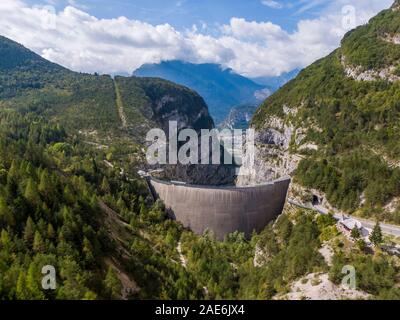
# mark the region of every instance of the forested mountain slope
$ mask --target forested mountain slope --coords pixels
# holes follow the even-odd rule
[[[346,34],[339,49],[305,69],[294,79],[265,101],[254,117],[252,124],[258,130],[260,163],[258,173],[263,172],[264,178],[289,173],[295,176],[295,181],[308,190],[316,189],[332,205],[339,209],[400,223],[400,208],[398,199],[400,195],[400,17],[400,4],[398,0],[391,8],[380,13],[368,23]]]
[[[141,140],[144,131],[155,126],[165,127],[169,120],[178,120],[181,127],[208,128],[213,127],[213,123],[203,99],[195,92],[167,81],[158,79],[129,77],[129,78],[94,75],[73,72],[47,61],[24,47],[6,38],[0,37],[0,103],[3,108],[10,108],[25,112],[34,112],[63,125],[72,130],[86,134],[93,133],[89,136],[102,139],[112,136],[132,137]],[[118,110],[117,98],[121,98],[122,110]]]

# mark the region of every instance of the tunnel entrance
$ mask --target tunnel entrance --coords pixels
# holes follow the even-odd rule
[[[313,206],[317,206],[322,204],[322,198],[318,197],[317,195],[313,195],[312,204]]]

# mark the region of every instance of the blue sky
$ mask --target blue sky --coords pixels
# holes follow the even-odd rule
[[[193,24],[200,24],[204,22],[211,26],[218,24],[224,24],[228,23],[232,17],[241,17],[247,20],[256,21],[270,21],[281,26],[288,31],[292,31],[296,28],[298,21],[317,17],[332,1],[328,0],[308,0],[304,1],[286,0],[267,1],[257,0],[133,0],[77,0],[73,1],[69,0],[30,0],[26,3],[33,4],[54,4],[57,9],[61,10],[66,6],[72,4],[83,9],[93,15],[100,18],[111,18],[122,16],[147,22],[153,24],[160,24],[169,23],[177,29],[182,30],[186,28],[190,28]]]
[[[195,63],[216,63],[249,77],[274,76],[299,68],[303,68],[337,48],[344,34],[353,28],[366,22],[380,11],[389,8],[394,0],[168,0],[5,0],[0,0],[0,34],[15,40],[49,60],[58,63],[75,71],[107,73],[131,73],[143,64],[177,59]]]

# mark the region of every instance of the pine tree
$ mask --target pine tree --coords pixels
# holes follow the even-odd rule
[[[13,161],[7,175],[6,194],[7,200],[11,201],[15,199],[18,193],[18,183],[17,185],[18,171],[17,166],[15,161]]]
[[[51,223],[49,223],[47,227],[47,237],[51,240],[55,239],[56,233],[55,235],[55,231]]]
[[[379,221],[377,221],[369,238],[370,241],[376,246],[380,245],[383,241],[383,237],[382,232]]]
[[[2,226],[6,227],[7,226],[14,226],[15,224],[15,220],[13,215],[10,209],[7,204],[6,200],[2,197],[0,197],[0,227]]]
[[[33,244],[33,250],[37,253],[46,251],[45,250],[45,246],[41,235],[38,230],[37,232],[36,230],[34,237]]]
[[[364,251],[366,248],[366,244],[364,240],[362,239],[358,239],[360,240],[357,240],[356,244],[358,248],[360,251]]]
[[[66,185],[63,191],[63,198],[66,203],[70,203],[70,204],[74,203],[75,199],[74,193],[69,185]]]
[[[1,232],[0,237],[0,248],[7,248],[10,244],[10,239],[9,235],[7,231],[3,229]]]
[[[47,197],[52,194],[53,190],[51,181],[50,176],[47,170],[43,170],[40,176],[40,182],[38,188],[39,191],[42,195],[43,196]]]
[[[33,243],[35,232],[35,226],[33,221],[31,217],[29,216],[26,223],[24,231],[24,239],[27,244],[30,245]]]
[[[97,298],[97,297],[96,293],[95,293],[91,291],[87,291],[84,295],[83,300],[96,300]]]
[[[146,215],[148,213],[147,206],[146,206],[144,198],[141,195],[139,199],[140,208],[140,212],[139,212],[142,217]]]
[[[84,253],[85,261],[88,264],[92,264],[96,261],[95,260],[93,253],[93,248],[89,240],[85,237],[84,237],[83,241],[83,245],[82,252]]]
[[[11,164],[10,168],[8,172],[7,178],[7,182],[10,182],[12,179],[13,181],[17,180],[18,174],[18,168],[17,164],[15,160],[13,160]]]
[[[110,188],[109,182],[108,181],[106,177],[103,177],[102,183],[101,185],[101,189],[104,194],[109,194],[111,189]]]
[[[16,288],[16,299],[19,300],[25,300],[27,299],[26,288],[26,284],[25,273],[24,271],[20,271],[18,277]]]
[[[32,204],[36,205],[38,204],[40,199],[36,183],[34,182],[32,178],[31,177],[28,181],[25,191],[24,195],[27,200]]]
[[[360,229],[359,231],[358,227],[354,227],[351,231],[351,237],[355,240],[359,239],[361,235],[360,233]]]
[[[109,267],[108,270],[106,277],[104,281],[105,286],[108,291],[111,298],[115,299],[119,298],[121,294],[122,286],[120,281],[115,271],[112,267]]]
[[[117,202],[117,206],[120,211],[123,212],[126,210],[126,206],[124,201],[120,196]]]
[[[26,278],[26,290],[28,293],[28,299],[35,300],[41,300],[45,299],[45,296],[39,286],[39,279],[38,275],[40,275],[40,273],[37,269],[33,263],[31,263],[29,267],[28,272]]]

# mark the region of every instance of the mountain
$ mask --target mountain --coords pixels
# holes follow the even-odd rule
[[[347,33],[342,40],[340,48],[300,72],[298,76],[280,89],[265,101],[256,113],[251,124],[257,131],[258,142],[256,168],[257,175],[241,180],[244,184],[291,173],[295,181],[290,195],[306,202],[314,196],[320,198],[325,206],[367,217],[371,217],[396,223],[400,223],[400,89],[400,2],[396,1],[391,8],[380,13],[366,24]]]
[[[249,125],[250,122],[254,113],[257,109],[257,106],[251,105],[240,105],[242,106],[233,107],[230,112],[227,118],[220,124],[219,125],[220,128],[227,128],[232,130],[235,129],[248,129]]]
[[[229,113],[232,107],[243,104],[257,104],[264,100],[266,96],[272,92],[268,86],[258,84],[247,78],[237,74],[230,69],[223,69],[222,66],[215,64],[194,64],[176,60],[172,61],[165,61],[158,64],[145,64],[134,72],[134,76],[145,77],[157,77],[169,80],[188,87],[196,91],[203,97],[209,108],[210,113],[216,123],[222,122]]]
[[[260,77],[252,78],[253,81],[260,84],[267,86],[275,91],[277,90],[285,84],[297,76],[300,71],[300,69],[295,69],[289,72],[285,73],[284,73],[279,76],[272,76]]]
[[[178,121],[178,129],[191,128],[196,130],[213,128],[214,124],[204,100],[193,90],[159,78],[128,77],[77,73],[47,61],[34,53],[6,38],[2,38],[0,54],[4,54],[9,61],[0,67],[0,85],[3,89],[0,93],[0,102],[9,108],[27,113],[33,112],[64,127],[71,133],[78,134],[88,142],[103,145],[117,142],[132,147],[144,147],[146,134],[150,129],[160,128],[168,132],[169,121]],[[230,169],[210,165],[207,169],[203,167],[199,170],[186,166],[173,166],[167,170],[176,178],[200,183],[204,175],[212,176],[215,184],[232,182],[233,174]],[[142,153],[142,166],[146,165],[144,154]]]
[[[95,130],[101,139],[112,132],[120,136],[143,138],[144,129],[157,126],[164,128],[169,120],[178,120],[181,127],[192,127],[197,129],[214,127],[213,121],[203,100],[198,94],[189,89],[161,79],[144,79],[133,77],[123,77],[117,76],[113,78],[107,75],[93,75],[73,72],[46,60],[20,45],[1,36],[0,41],[0,54],[2,58],[0,64],[0,97],[2,105],[26,112],[35,112],[42,115],[51,120],[57,121],[68,128],[85,133]]]

